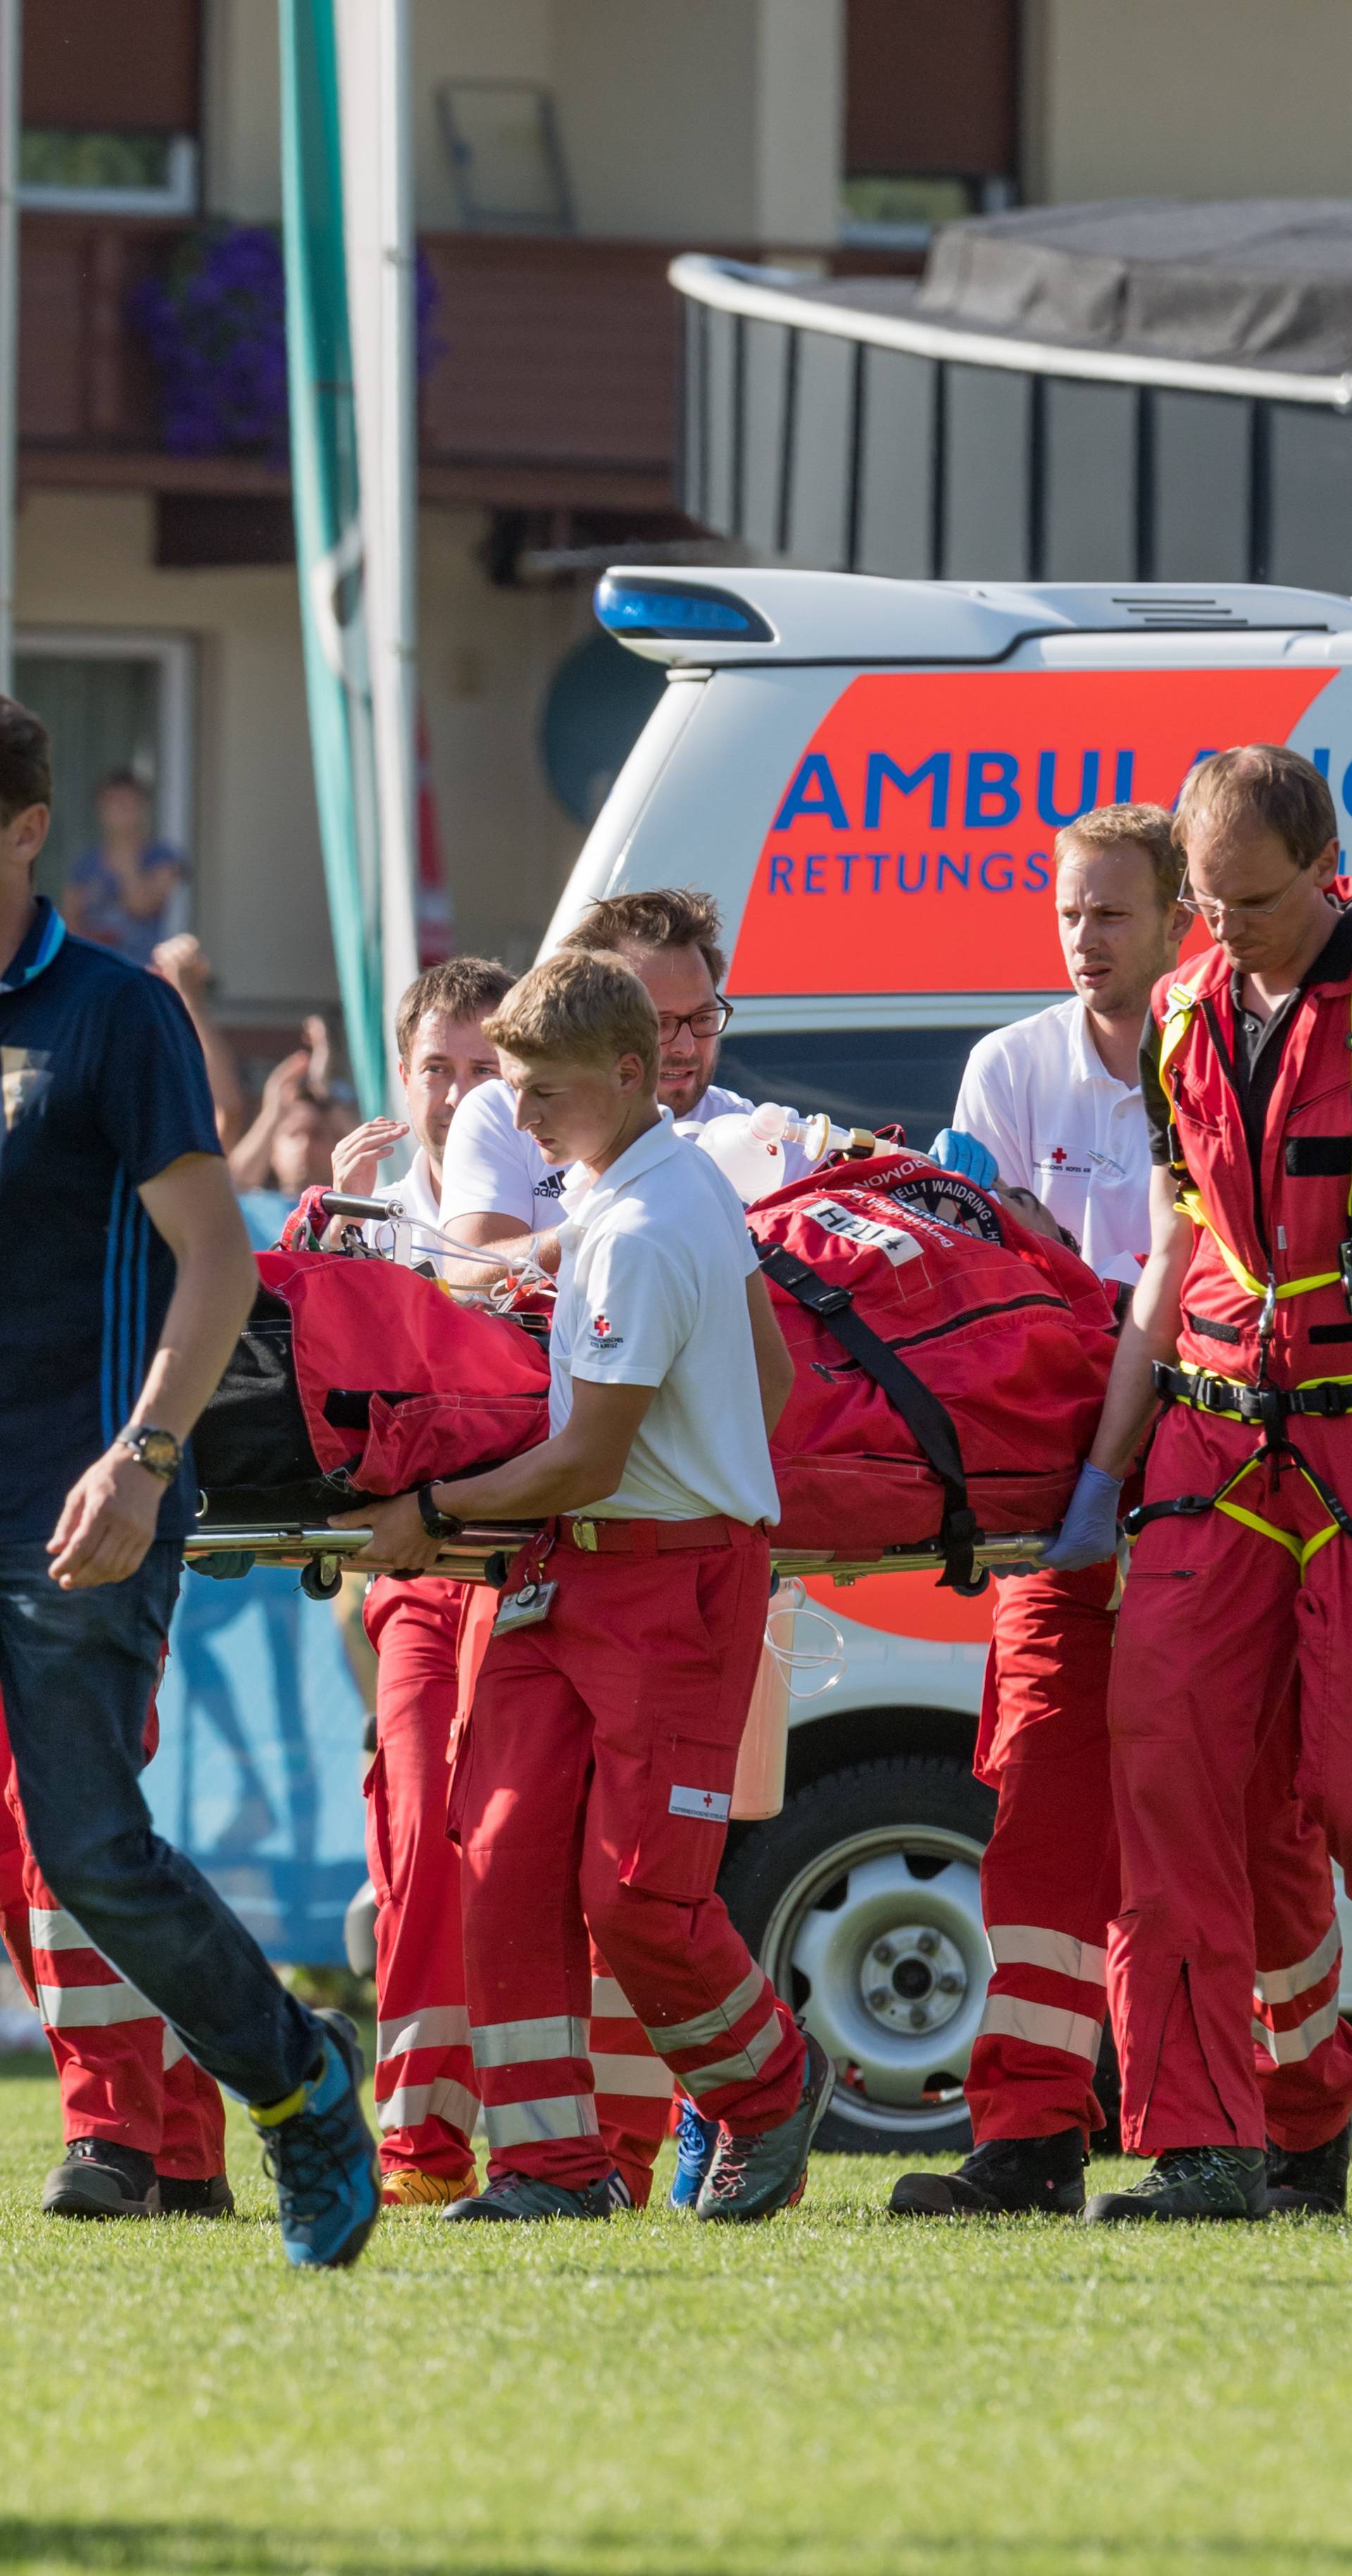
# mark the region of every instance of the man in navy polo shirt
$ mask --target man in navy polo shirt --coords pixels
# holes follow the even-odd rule
[[[195,1498],[187,1435],[218,1382],[255,1294],[255,1271],[219,1148],[200,1046],[171,987],[105,949],[72,937],[32,883],[50,812],[49,744],[39,719],[0,696],[0,1686],[29,1840],[39,1868],[73,1927],[161,2012],[198,2064],[248,2102],[277,2183],[284,2244],[293,2264],[330,2265],[353,2261],[379,2212],[373,2145],[358,2108],[359,2059],[348,2030],[310,2015],[282,1987],[250,1936],[197,1871],[153,1832],[139,1785],[144,1722],[173,1607]],[[132,2151],[89,2142],[112,2162]]]

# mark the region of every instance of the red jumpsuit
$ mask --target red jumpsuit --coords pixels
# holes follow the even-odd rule
[[[403,1583],[383,1576],[370,1588],[363,1619],[378,1656],[378,1749],[367,1778],[367,1860],[376,1896],[377,2054],[374,2085],[384,2174],[410,2169],[461,2180],[474,2175],[472,2135],[480,2104],[465,2001],[459,1852],[447,1836],[448,1763],[457,1713],[467,1711],[498,1601],[491,1589],[428,1578]],[[649,2196],[652,2168],[668,2125],[672,2082],[598,1953],[593,1950],[590,2035],[599,2119],[611,2153],[639,2207]]]
[[[1352,1856],[1352,1429],[1344,1411],[1352,1330],[1339,1250],[1352,1235],[1351,973],[1316,972],[1295,1003],[1251,1162],[1235,1083],[1236,1030],[1228,964],[1218,948],[1185,981],[1154,995],[1180,1200],[1196,1227],[1183,1287],[1179,1362],[1148,1461],[1146,1511],[1120,1610],[1108,1711],[1124,1883],[1108,1946],[1108,1986],[1123,2075],[1125,2142],[1143,2154],[1186,2145],[1262,2145],[1265,2107],[1242,2029],[1258,1966],[1279,2062],[1290,2066],[1337,2015],[1337,1936],[1266,1968],[1245,1873],[1246,1790],[1295,1684],[1299,1791],[1345,1871]]]
[[[3,1720],[0,1714],[0,1777],[6,1784],[0,1807],[0,1931],[23,1988],[40,2011],[59,2078],[65,2139],[99,2137],[152,2155],[158,2174],[171,2179],[208,2180],[225,2170],[224,2109],[219,2087],[188,2056],[176,2036],[138,1993],[95,1951],[43,1881],[28,1845]],[[158,1747],[158,1715],[153,1701],[144,1732],[147,1761]]]
[[[702,2111],[749,2135],[789,2118],[802,2092],[803,2041],[714,1894],[743,1726],[762,1642],[770,1573],[764,1532],[735,1521],[598,1521],[593,1554],[566,1523],[554,1534],[543,1571],[559,1585],[548,1620],[494,1639],[485,1657],[455,1774],[450,1813],[463,1852],[466,1977],[474,2052],[484,2099],[491,2172],[542,2174],[570,2189],[603,2179],[615,2159],[598,2120],[587,2036],[592,1990],[589,1930],[662,2056]],[[514,1585],[537,1571],[539,1548],[517,1561]]]
[[[976,1768],[1000,1792],[996,1827],[982,1862],[983,1909],[995,1965],[966,2088],[976,2139],[1045,2136],[1078,2126],[1087,2137],[1103,2118],[1092,2089],[1103,2023],[1109,1924],[1118,1906],[1119,1874],[1107,1721],[1116,1567],[1108,1566],[1001,1581]],[[1258,1968],[1235,2030],[1235,2047],[1260,2078],[1267,2134],[1288,2151],[1315,2147],[1342,2127],[1352,2109],[1352,2040],[1337,2014],[1341,1949],[1326,1845],[1292,1791],[1296,1754],[1295,1701],[1289,1693],[1267,1733],[1239,1810],[1240,1848],[1229,1856],[1243,1890],[1248,1873]]]

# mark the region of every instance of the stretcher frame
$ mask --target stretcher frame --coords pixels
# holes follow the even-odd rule
[[[296,1525],[218,1525],[193,1530],[183,1543],[186,1563],[201,1566],[211,1557],[247,1553],[258,1563],[301,1569],[302,1588],[319,1599],[338,1591],[345,1567],[371,1543],[372,1531]],[[842,1560],[827,1552],[771,1548],[772,1567],[782,1577],[828,1578],[842,1589],[872,1575],[942,1572],[945,1553],[937,1540],[883,1549],[874,1557]],[[422,1569],[455,1580],[501,1587],[515,1554],[540,1533],[538,1524],[468,1524],[439,1550],[434,1567]],[[973,1547],[974,1566],[979,1571],[1038,1564],[1053,1532],[981,1535]],[[365,1572],[399,1571],[369,1562],[353,1570]]]

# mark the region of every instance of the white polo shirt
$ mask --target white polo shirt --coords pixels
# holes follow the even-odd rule
[[[1141,1089],[1111,1075],[1094,1045],[1083,1003],[1075,997],[981,1038],[968,1057],[952,1124],[978,1137],[996,1156],[1002,1181],[1031,1190],[1079,1241],[1084,1259],[1101,1279],[1135,1284],[1140,1276],[1139,1256],[1149,1250],[1150,1152]]]
[[[554,1223],[555,1204],[562,1194],[567,1166],[550,1166],[533,1138],[514,1127],[515,1096],[506,1080],[497,1080],[478,1086],[457,1109],[444,1155],[441,1219],[445,1225],[469,1214],[499,1212],[516,1218],[525,1230],[544,1231]],[[754,1104],[722,1087],[711,1086],[683,1124],[702,1123],[727,1112],[749,1112]],[[799,1144],[785,1144],[783,1186],[811,1168]]]
[[[758,1267],[737,1195],[708,1155],[675,1134],[667,1111],[595,1184],[575,1165],[563,1192],[558,1293],[550,1341],[550,1428],[556,1434],[570,1418],[573,1381],[655,1387],[656,1392],[632,1447],[620,1486],[585,1516],[680,1520],[719,1514],[750,1524],[778,1518],[779,1507],[764,1424],[745,1285]]]

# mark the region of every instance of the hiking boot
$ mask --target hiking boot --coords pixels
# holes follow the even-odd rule
[[[811,2033],[806,2035],[803,2083],[798,2107],[788,2119],[755,2136],[738,2136],[722,2126],[710,2168],[695,2203],[695,2217],[704,2222],[746,2222],[763,2219],[783,2208],[795,2206],[803,2194],[813,2136],[829,2106],[835,2083],[835,2068]]]
[[[1345,2215],[1349,2158],[1352,2124],[1347,2124],[1331,2138],[1314,2149],[1288,2152],[1269,2142],[1266,2153],[1268,2201],[1270,2214],[1292,2216]]]
[[[159,2176],[159,2203],[161,2216],[191,2216],[213,2218],[234,2216],[234,2198],[225,2172],[204,2179]]]
[[[381,2203],[388,2208],[442,2208],[476,2193],[475,2175],[455,2177],[432,2174],[416,2168],[399,2167],[383,2172],[381,2178]]]
[[[1264,2150],[1208,2146],[1163,2151],[1143,2178],[1128,2189],[1093,2195],[1082,2214],[1086,2222],[1261,2220],[1269,2214]]]
[[[249,2105],[249,2116],[263,2141],[263,2164],[277,2186],[279,2219],[287,2260],[298,2268],[342,2268],[356,2261],[380,2213],[376,2144],[367,2127],[359,2101],[363,2064],[354,2024],[342,2013],[327,2011],[315,2016],[324,2025],[321,2052],[308,2076],[291,2096],[271,2105]]]
[[[569,2188],[538,2177],[509,2172],[489,2183],[477,2196],[463,2197],[441,2213],[447,2221],[535,2222],[562,2219],[608,2222],[614,2211],[632,2207],[630,2191],[617,2170],[592,2184]]]
[[[890,2212],[901,2217],[946,2218],[974,2215],[1000,2217],[1038,2213],[1073,2216],[1084,2209],[1083,2173],[1087,2160],[1082,2132],[1078,2128],[1030,2139],[992,2139],[976,2147],[959,2168],[948,2174],[911,2173],[900,2176],[891,2194]]]
[[[681,2096],[679,2102],[679,2122],[676,2134],[677,2165],[669,2196],[669,2204],[673,2209],[684,2210],[693,2207],[710,2168],[719,2137],[720,2122],[700,2114],[688,2097]]]
[[[82,2137],[68,2142],[62,2162],[48,2173],[39,2205],[43,2214],[69,2218],[102,2220],[152,2217],[162,2208],[160,2190],[151,2155],[99,2137]]]

